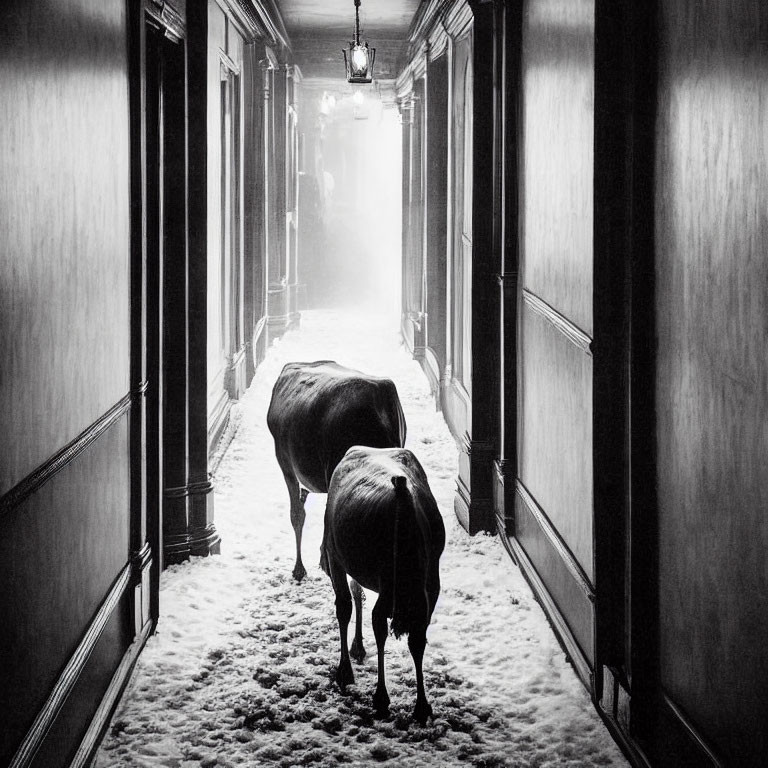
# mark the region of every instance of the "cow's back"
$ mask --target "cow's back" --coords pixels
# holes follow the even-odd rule
[[[394,383],[389,379],[370,376],[339,365],[332,361],[318,361],[310,363],[289,363],[283,369],[275,384],[267,418],[269,428],[275,440],[277,457],[282,467],[289,466],[301,483],[311,491],[325,492],[333,470],[351,445],[368,445],[374,447],[400,447],[405,441],[405,420]]]
[[[395,492],[392,481],[395,476],[405,476],[417,512],[416,517],[430,552],[430,568],[435,570],[445,544],[444,524],[424,471],[414,454],[406,449],[373,450],[365,446],[354,446],[347,452],[333,474],[326,510],[325,544],[350,575],[367,588],[380,592],[380,585],[373,583],[383,574],[388,578],[391,574],[395,505]],[[358,542],[374,541],[378,544],[374,550],[359,550]]]

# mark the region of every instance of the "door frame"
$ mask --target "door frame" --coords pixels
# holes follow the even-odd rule
[[[658,515],[656,495],[654,253],[654,169],[656,98],[656,7],[639,10],[628,0],[596,0],[595,38],[594,315],[593,442],[596,588],[595,665],[595,701],[610,730],[636,765],[649,764],[642,747],[650,745],[658,711]]]

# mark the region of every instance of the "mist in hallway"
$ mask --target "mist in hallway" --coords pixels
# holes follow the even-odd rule
[[[299,201],[300,219],[298,241],[299,278],[304,288],[305,308],[357,307],[397,316],[400,307],[402,194],[401,189],[401,125],[397,107],[383,104],[376,89],[370,86],[344,86],[333,90],[306,88],[302,94],[302,107],[306,116],[302,171],[299,176]]]

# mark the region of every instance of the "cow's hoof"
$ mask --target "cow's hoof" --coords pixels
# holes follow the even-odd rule
[[[348,660],[345,664],[341,662],[337,669],[336,674],[336,681],[342,692],[345,692],[346,686],[354,684],[354,674],[351,665]]]
[[[386,690],[377,688],[373,696],[372,703],[377,717],[382,718],[387,717],[389,713],[390,699]]]
[[[292,574],[294,579],[298,582],[302,581],[306,575],[306,570],[302,564],[297,564],[294,568]]]
[[[413,714],[413,719],[421,725],[425,725],[429,717],[432,717],[432,709],[428,702],[425,700],[423,701],[417,701]]]
[[[363,661],[366,656],[366,652],[364,647],[362,641],[358,642],[357,638],[354,638],[352,644],[350,648],[350,655],[359,663]]]

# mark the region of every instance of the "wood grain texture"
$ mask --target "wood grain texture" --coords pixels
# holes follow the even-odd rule
[[[222,214],[224,177],[222,167],[222,103],[221,60],[220,51],[226,52],[227,18],[215,0],[208,0],[207,91],[208,95],[207,108],[207,214],[208,218],[207,239],[207,312],[208,412],[211,413],[221,394],[224,384],[224,371],[226,364],[225,312],[222,304],[225,288],[227,265],[223,264],[223,218]]]
[[[656,200],[658,371],[657,375],[661,682],[668,694],[730,765],[759,765],[768,751],[768,692],[768,654],[764,640],[768,634],[768,473],[765,466],[768,453],[768,309],[766,245],[768,241],[768,170],[765,138],[768,133],[768,7],[758,0],[735,0],[726,4],[678,0],[661,5],[656,179]]]
[[[0,493],[8,489],[91,424],[129,389],[129,266],[128,97],[125,3],[118,0],[95,4],[77,0],[59,2],[55,15],[44,2],[4,2],[0,48],[0,218],[3,246],[0,255],[0,328],[5,342],[0,347],[0,430],[5,446],[0,455]]]
[[[5,517],[0,543],[0,579],[5,586],[1,602],[5,630],[0,636],[1,669],[0,707],[4,720],[0,745],[0,763],[10,756],[49,695],[60,674],[112,584],[125,565],[129,555],[128,465],[125,459],[128,440],[128,415],[124,416],[37,492]]]
[[[114,615],[125,595],[131,581],[131,565],[126,565],[114,582],[108,594],[58,678],[52,691],[11,761],[10,768],[26,768],[37,758],[41,765],[51,765],[59,760],[50,760],[40,761],[39,751],[52,726],[59,718],[78,683],[85,668],[107,625],[114,620]],[[53,749],[60,748],[62,743],[71,740],[75,734],[69,733],[63,740],[58,733],[59,738],[54,740]],[[113,651],[119,656],[121,651],[119,642],[114,644]]]
[[[79,751],[82,734],[87,732],[101,700],[107,693],[115,670],[119,668],[127,648],[129,653],[134,650],[128,618],[130,593],[126,593],[113,611],[84,664],[83,668],[51,728],[45,735],[45,739],[29,768],[53,768],[58,765],[73,768],[72,761]],[[145,638],[141,638],[136,645],[142,645]]]
[[[449,234],[451,242],[447,271],[449,276],[448,302],[450,348],[448,354],[452,375],[471,396],[472,382],[472,277],[473,255],[472,230],[472,157],[473,77],[472,57],[473,29],[453,44],[451,81],[452,95],[449,131],[451,152],[450,165],[449,201],[452,230]],[[472,431],[468,424],[464,429]]]
[[[525,264],[525,287],[592,336],[592,266],[594,51],[594,0],[530,0],[525,4],[523,26],[523,123],[524,141],[522,226]]]
[[[524,351],[520,374],[521,404],[519,477],[538,502],[589,578],[594,578],[593,560],[592,409],[591,385],[592,373],[592,359],[526,303],[521,308],[521,343]]]
[[[447,185],[448,163],[447,145],[448,133],[448,56],[443,56],[428,65],[427,73],[426,178],[427,197],[426,204],[427,209],[425,230],[427,283],[426,307],[427,315],[426,344],[433,352],[437,360],[438,376],[442,376],[446,361],[446,300],[447,218],[448,192]]]

